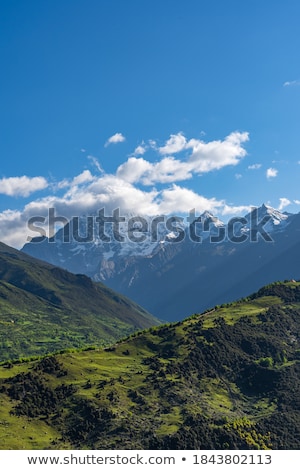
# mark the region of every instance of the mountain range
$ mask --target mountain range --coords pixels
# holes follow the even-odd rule
[[[300,374],[300,282],[297,275],[299,216],[281,213],[265,206],[244,218],[225,224],[208,213],[195,220],[188,233],[202,238],[200,243],[187,238],[187,227],[181,226],[167,232],[168,238],[157,240],[155,251],[148,255],[133,256],[132,262],[144,276],[147,260],[162,269],[159,278],[163,284],[170,276],[172,305],[181,302],[183,320],[164,324],[133,301],[83,274],[75,274],[0,243],[0,448],[5,449],[174,449],[263,450],[300,448],[300,415],[299,410]],[[214,292],[223,276],[223,289],[235,282],[245,290],[249,290],[248,282],[263,272],[263,265],[269,274],[280,273],[285,268],[289,280],[273,282],[238,300],[226,302],[224,292]],[[219,295],[222,301],[201,312],[201,307],[194,308],[198,313],[189,316],[189,295],[193,294],[192,303],[201,305],[204,288],[193,275],[203,262],[207,262],[215,276],[211,297]],[[148,272],[143,292],[151,292],[153,299],[160,300],[159,282],[150,278],[156,273],[154,268]],[[263,264],[250,271],[246,263],[244,272],[238,269],[241,259],[250,265],[254,256],[263,256]],[[43,243],[30,246],[57,246],[54,242],[45,239]],[[181,285],[177,276],[177,270],[181,270]],[[183,242],[169,241],[180,236]],[[261,220],[268,229],[261,226]]]
[[[51,238],[44,237],[35,237],[23,247],[22,251],[75,273],[82,273],[129,297],[156,316],[166,321],[180,320],[186,316],[212,307],[217,304],[234,300],[248,295],[263,285],[279,280],[299,278],[300,246],[300,214],[282,213],[264,204],[242,217],[234,218],[225,224],[207,211],[199,217],[191,217],[188,222],[182,218],[159,216],[155,218],[143,217],[132,214],[125,217],[126,222],[108,223],[103,215],[98,217],[98,227],[87,224],[93,221],[93,216],[83,216],[73,220]]]
[[[141,307],[123,296],[116,293],[102,284],[94,282],[88,277],[80,274],[75,275],[67,271],[31,257],[0,242],[0,362],[32,356],[38,356],[52,352],[72,348],[107,345],[137,330],[160,324],[160,321],[152,316]]]

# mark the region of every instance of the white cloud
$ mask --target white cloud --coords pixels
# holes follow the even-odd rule
[[[156,141],[152,139],[151,138],[148,142],[150,147],[154,150],[157,150],[158,149]]]
[[[60,190],[66,188],[70,186],[70,181],[66,179],[65,179],[58,182],[54,183],[51,184],[51,187],[55,193],[56,190]]]
[[[45,221],[42,225],[43,229],[49,236],[47,222],[49,208],[55,208],[55,215],[69,220],[73,217],[82,214],[89,214],[96,213],[103,207],[109,216],[115,208],[120,208],[121,214],[132,213],[143,215],[153,216],[158,214],[181,213],[187,214],[193,208],[200,212],[207,210],[214,212],[220,212],[224,207],[225,201],[214,198],[207,198],[191,190],[174,184],[169,188],[165,188],[159,191],[155,189],[147,190],[139,189],[133,184],[117,176],[105,174],[95,177],[90,181],[89,173],[84,172],[70,182],[68,190],[62,196],[52,195],[32,201],[26,205],[22,211],[5,211],[0,213],[1,235],[1,241],[17,248],[21,248],[26,242],[28,237],[33,237],[40,234],[26,225],[32,217],[44,217]]]
[[[261,168],[262,164],[258,163],[250,165],[248,167],[249,170],[257,170]]]
[[[229,165],[236,165],[246,154],[246,150],[241,145],[249,139],[248,133],[233,132],[222,141],[212,141],[207,143],[196,139],[187,140],[181,133],[171,136],[164,146],[158,148],[158,152],[164,156],[160,161],[152,163],[140,158],[131,157],[117,169],[117,175],[131,182],[141,183],[145,185],[151,185],[157,183],[171,183],[190,179],[194,173],[198,174],[220,169]],[[177,153],[185,149],[190,152],[186,160],[180,160],[168,154]]]
[[[5,243],[9,245],[17,248],[21,248],[26,240],[26,216],[22,211],[4,210],[0,215],[1,237],[1,242]]]
[[[238,180],[242,178],[242,174],[238,173],[236,173],[235,176],[236,179]]]
[[[196,173],[204,173],[218,169],[230,165],[236,165],[247,153],[242,145],[249,140],[249,135],[246,131],[242,133],[238,132],[233,132],[226,137],[223,141],[218,140],[206,143],[200,140],[192,139],[187,143],[187,147],[192,149],[192,153],[189,159],[193,166],[193,171]]]
[[[143,144],[138,146],[137,146],[134,151],[133,155],[136,156],[140,155],[144,155],[145,151],[146,153],[146,148]]]
[[[91,162],[96,169],[101,173],[103,173],[103,170],[99,162],[96,157],[95,157],[92,155],[88,155],[87,157]]]
[[[175,135],[172,134],[165,144],[164,146],[158,148],[160,154],[163,155],[169,155],[171,154],[180,152],[186,148],[187,143],[186,139],[182,133],[179,133]]]
[[[288,81],[284,82],[283,86],[286,87],[295,86],[299,86],[300,84],[300,80],[291,80],[293,81]]]
[[[4,178],[0,179],[0,194],[4,194],[10,196],[21,196],[26,197],[35,192],[44,189],[48,187],[48,181],[43,177],[34,177],[22,176],[20,177],[14,177]]]
[[[86,170],[84,171],[73,179],[72,184],[73,185],[77,185],[92,181],[95,179],[89,170]]]
[[[300,200],[293,200],[294,203],[298,205],[300,205]]]
[[[278,174],[278,170],[274,168],[268,168],[266,172],[266,176],[268,179],[275,178]]]
[[[192,150],[188,160],[191,166],[191,171],[198,173],[202,173],[222,168],[224,166],[231,165],[235,165],[246,155],[246,151],[242,145],[249,140],[249,135],[246,131],[242,133],[237,131],[231,133],[222,141],[219,140],[207,142],[207,143],[202,140],[194,139],[187,140],[182,133],[172,134],[165,144],[164,146],[158,148],[159,153],[162,155],[169,155],[180,152],[184,150]]]
[[[245,205],[235,206],[224,203],[224,205],[221,211],[221,214],[225,216],[230,215],[239,215],[250,212],[253,208],[253,206],[249,205]]]
[[[278,210],[281,211],[286,207],[291,204],[291,201],[289,199],[282,197],[284,198],[279,198],[280,203],[278,207]]]
[[[151,163],[141,158],[131,157],[117,169],[117,176],[122,178],[131,183],[138,182],[142,183],[144,185],[151,185],[155,183],[172,183],[181,180],[186,180],[192,177],[190,165],[174,158],[174,157],[169,156],[164,158],[160,161],[155,163]]]
[[[105,146],[106,147],[111,144],[114,144],[124,142],[126,140],[122,133],[116,133],[113,135],[106,141]]]
[[[206,210],[213,212],[217,211],[224,205],[224,201],[219,201],[214,198],[209,199],[202,196],[189,189],[180,187],[180,186],[173,184],[171,188],[166,189],[161,192],[160,197],[160,201],[159,205],[160,213],[164,214],[175,213],[188,213],[189,210],[196,208],[200,213]]]
[[[130,183],[137,182],[141,179],[141,177],[151,171],[152,167],[151,163],[142,158],[130,157],[126,162],[118,167],[117,172],[117,176],[122,179]]]
[[[208,210],[214,213],[235,214],[241,213],[245,206],[231,206],[226,201],[213,198],[207,198],[203,195],[190,189],[180,186],[176,182],[190,179],[195,174],[216,170],[228,165],[236,165],[246,154],[243,144],[248,140],[248,133],[233,132],[223,140],[207,142],[196,139],[187,140],[181,133],[172,135],[161,148],[153,141],[148,141],[146,146],[142,143],[143,148],[149,147],[157,153],[158,161],[149,161],[141,155],[132,156],[124,163],[117,168],[116,174],[105,174],[97,159],[91,155],[86,156],[100,173],[94,174],[89,170],[85,170],[71,180],[65,179],[57,183],[48,185],[49,192],[47,196],[33,200],[25,206],[22,211],[5,211],[0,213],[1,235],[1,240],[8,244],[19,248],[26,242],[27,236],[33,236],[38,235],[27,227],[27,221],[32,217],[38,216],[47,218],[49,208],[55,208],[56,215],[70,219],[81,214],[96,213],[103,207],[109,215],[113,209],[120,208],[121,213],[133,213],[150,216],[159,214],[180,213],[187,213],[194,208],[200,212]],[[43,178],[41,180],[31,179],[19,180],[10,179],[10,183],[6,188],[6,192],[29,194],[34,190],[48,184]],[[184,158],[175,157],[168,152],[176,153],[185,152]],[[158,190],[152,187],[156,182],[165,185]],[[136,184],[141,184],[148,187],[141,188]]]

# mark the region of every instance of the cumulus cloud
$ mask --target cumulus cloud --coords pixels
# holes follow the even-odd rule
[[[165,144],[164,146],[158,148],[160,154],[163,155],[169,155],[171,154],[180,152],[186,148],[187,141],[183,134],[179,133],[174,135],[172,134]]]
[[[121,213],[125,214],[130,213],[152,216],[160,214],[187,214],[193,207],[200,213],[206,210],[216,213],[221,212],[225,205],[225,201],[214,198],[208,198],[189,189],[173,184],[169,187],[159,190],[153,188],[149,190],[140,189],[130,182],[115,175],[106,174],[91,178],[88,172],[84,172],[72,180],[64,194],[60,196],[52,194],[32,201],[26,205],[22,211],[5,211],[0,213],[1,241],[17,248],[21,248],[28,239],[39,234],[28,225],[32,217],[44,217],[43,228],[46,235],[52,235],[48,230],[47,221],[50,208],[55,208],[55,215],[69,220],[73,217],[83,214],[95,214],[103,207],[109,216],[115,208],[120,208]]]
[[[230,215],[238,215],[250,212],[253,208],[253,206],[249,205],[240,205],[236,206],[232,205],[229,205],[225,203],[224,204],[221,211],[221,215],[227,216]]]
[[[166,214],[173,213],[186,213],[190,210],[196,208],[200,213],[206,210],[213,212],[217,211],[224,205],[224,201],[219,201],[214,198],[205,198],[204,196],[200,195],[189,189],[180,187],[174,183],[171,188],[166,189],[162,191],[159,197],[160,201],[159,206],[160,213]]]
[[[115,133],[115,134],[108,138],[108,139],[105,144],[105,147],[109,146],[110,144],[114,144],[124,142],[126,140],[122,133]]]
[[[250,139],[248,133],[233,132],[222,141],[217,141],[205,142],[201,140],[193,139],[188,140],[180,133],[176,135],[171,135],[163,147],[158,147],[158,153],[165,156],[157,162],[151,163],[141,158],[131,157],[117,169],[117,175],[123,178],[127,181],[151,185],[157,183],[170,183],[190,179],[194,173],[198,174],[205,173],[222,168],[229,165],[236,165],[246,154],[243,144]],[[184,150],[189,152],[185,160],[175,158],[172,154],[181,152]]]
[[[48,184],[47,180],[43,177],[40,176],[36,177],[20,176],[22,177],[14,177],[4,178],[0,179],[0,194],[11,196],[18,196],[27,197],[31,194],[37,191],[47,188]]]
[[[152,168],[152,164],[143,158],[130,157],[126,162],[118,167],[117,172],[117,176],[122,179],[126,181],[131,183],[140,181],[141,177],[147,173],[151,172]]]
[[[249,165],[248,168],[250,170],[256,170],[260,169],[262,165],[260,163],[256,163],[256,164]]]
[[[197,139],[187,139],[182,133],[171,135],[162,147],[153,141],[148,141],[147,144],[142,143],[141,148],[149,148],[157,153],[157,161],[148,161],[141,149],[131,156],[112,174],[105,173],[96,158],[90,155],[86,157],[99,172],[95,175],[91,170],[84,170],[74,178],[69,180],[65,179],[48,187],[48,195],[31,201],[20,211],[5,211],[0,213],[1,241],[18,248],[23,246],[27,238],[36,235],[27,224],[32,217],[43,217],[47,220],[49,208],[55,208],[55,215],[68,219],[83,214],[94,214],[104,207],[108,214],[118,207],[123,214],[132,213],[151,216],[161,214],[187,214],[193,208],[200,213],[206,210],[224,215],[241,213],[246,206],[232,206],[225,201],[207,197],[193,190],[180,186],[177,182],[187,180],[196,175],[223,168],[228,165],[235,165],[247,154],[243,145],[248,139],[248,133],[233,132],[223,139],[207,142]],[[22,177],[6,181],[6,186],[1,185],[3,194],[3,187],[6,194],[29,194],[35,190],[48,186],[46,180],[40,177],[32,178]],[[158,189],[154,186],[158,183],[163,186]],[[117,136],[112,142],[119,141]],[[44,226],[47,236],[47,225]]]
[[[144,144],[137,146],[134,151],[133,155],[135,156],[140,155],[144,155],[145,151],[146,153],[146,148]]]
[[[268,168],[266,172],[266,177],[269,179],[277,177],[278,173],[278,170],[274,168]]]
[[[26,216],[23,211],[11,210],[4,210],[0,215],[1,238],[1,242],[5,243],[9,245],[17,248],[21,248],[26,241]]]
[[[291,201],[288,199],[284,197],[280,198],[279,199],[280,203],[278,207],[278,210],[281,211],[286,207],[291,204]]]
[[[117,175],[127,181],[132,182],[141,183],[144,185],[151,185],[157,183],[169,183],[186,180],[192,177],[191,168],[189,164],[176,159],[172,155],[164,158],[160,161],[155,163],[151,163],[142,158],[131,157],[117,169]]]
[[[190,162],[193,166],[193,171],[196,173],[203,173],[222,168],[229,165],[236,165],[247,153],[243,146],[243,144],[249,140],[249,134],[246,132],[233,132],[226,137],[223,141],[218,140],[209,142],[203,142],[202,140],[192,139],[187,143],[187,147],[192,149],[192,153],[189,159]]]
[[[73,185],[77,185],[92,181],[95,179],[89,170],[86,170],[74,178],[73,179],[72,183]]]

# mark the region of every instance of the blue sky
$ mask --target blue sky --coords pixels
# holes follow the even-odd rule
[[[0,178],[0,240],[19,248],[26,240],[26,220],[34,215],[45,215],[48,207],[57,207],[57,213],[68,217],[106,207],[108,211],[117,206],[126,211],[149,213],[187,211],[194,208],[200,213],[207,208],[223,219],[247,212],[249,207],[264,203],[292,212],[299,212],[300,138],[300,34],[299,29],[300,5],[298,1],[259,0],[185,0],[126,0],[0,0],[0,147],[1,153]]]

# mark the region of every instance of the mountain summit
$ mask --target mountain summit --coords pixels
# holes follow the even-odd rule
[[[265,219],[270,219],[266,222],[265,229],[269,233],[274,231],[282,230],[290,223],[293,218],[293,214],[283,213],[265,204],[264,203],[261,207],[255,208],[248,214],[245,217],[248,222],[247,228],[251,228],[250,227],[251,220],[261,221]]]

